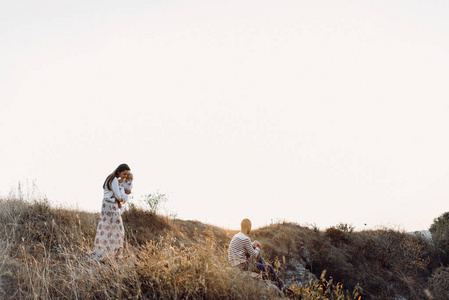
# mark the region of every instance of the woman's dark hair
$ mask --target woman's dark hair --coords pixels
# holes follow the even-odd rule
[[[130,169],[128,165],[126,164],[121,164],[108,176],[107,177],[103,185],[103,188],[107,188],[106,187],[110,190],[111,190],[111,184],[114,178],[117,177],[118,174],[124,171],[129,171]]]

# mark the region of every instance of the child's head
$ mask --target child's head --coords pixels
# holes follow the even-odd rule
[[[133,174],[129,172],[126,179],[127,181],[131,181],[132,183],[133,179]]]

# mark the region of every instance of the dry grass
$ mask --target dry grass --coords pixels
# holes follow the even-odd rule
[[[88,259],[86,253],[92,248],[98,214],[92,214],[68,210],[51,208],[44,200],[32,203],[16,200],[1,200],[0,220],[2,235],[0,253],[0,289],[1,297],[7,299],[183,299],[272,299],[277,297],[274,290],[267,284],[260,284],[245,273],[230,267],[227,263],[225,249],[219,246],[213,229],[205,230],[205,235],[196,235],[194,244],[190,239],[189,247],[184,244],[185,234],[169,219],[139,210],[129,211],[127,217],[135,220],[128,229],[128,242],[124,252],[125,258],[118,261],[109,261],[102,263]]]
[[[174,220],[132,206],[123,216],[126,233],[124,259],[101,263],[87,259],[87,252],[91,250],[99,214],[51,207],[47,202],[3,199],[0,204],[0,298],[11,299],[225,299],[275,299],[279,296],[269,283],[253,279],[246,273],[228,266],[226,248],[234,232],[194,221]],[[307,285],[294,287],[295,294],[288,297],[296,299],[359,299],[363,289],[363,299],[391,299],[396,295],[401,295],[409,299],[429,299],[431,291],[435,291],[442,286],[439,273],[434,277],[431,288],[426,282],[436,268],[434,256],[435,251],[430,244],[423,240],[404,233],[388,229],[360,232],[347,232],[335,227],[324,232],[295,224],[283,222],[254,230],[250,237],[262,243],[265,260],[273,262],[282,277],[286,270],[292,270],[291,260],[301,261],[318,279]],[[322,275],[327,271],[327,279]]]

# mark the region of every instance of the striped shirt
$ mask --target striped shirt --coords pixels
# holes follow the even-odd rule
[[[260,250],[258,247],[254,249],[250,239],[244,233],[240,232],[235,234],[231,241],[229,245],[228,254],[228,259],[232,266],[236,266],[246,261],[247,261],[246,253],[251,257],[257,258],[260,254]]]

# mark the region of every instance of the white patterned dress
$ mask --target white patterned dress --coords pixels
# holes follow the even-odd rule
[[[124,229],[122,220],[118,205],[114,200],[117,199],[123,199],[123,195],[119,189],[117,177],[111,183],[112,191],[105,189],[105,196],[103,200],[100,217],[97,228],[94,244],[94,248],[92,252],[90,252],[90,257],[95,260],[102,261],[108,258],[113,258],[121,254],[124,242]],[[115,198],[110,197],[111,191]]]

